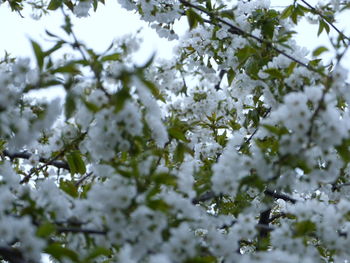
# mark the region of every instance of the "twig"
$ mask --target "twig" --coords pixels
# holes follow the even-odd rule
[[[11,153],[7,150],[4,150],[3,152],[4,156],[8,157],[12,160],[17,158],[24,159],[31,159],[29,158],[33,155],[27,152],[21,152]],[[70,170],[68,163],[67,163],[63,161],[55,160],[50,163],[50,165],[57,167],[55,168]],[[41,157],[39,157],[39,162],[44,163],[48,163],[48,159]]]
[[[268,209],[260,213],[260,215],[258,225],[263,225],[269,227],[270,219],[271,209]],[[263,228],[259,229],[259,235],[258,233],[259,239],[259,240],[263,238],[267,237],[269,230],[268,232],[266,228]]]
[[[76,187],[80,186],[80,184],[84,182],[86,179],[92,175],[93,175],[93,172],[90,172],[88,173],[77,181],[75,184]]]
[[[239,148],[239,151],[241,151],[245,145],[249,144],[250,142],[257,132],[260,126],[258,126],[254,131],[248,138],[248,139],[243,142]],[[262,117],[262,118],[266,118],[269,113],[271,112],[271,108],[268,108],[267,110]]]
[[[216,195],[213,191],[209,191],[204,194],[198,197],[192,199],[192,204],[194,204],[195,205],[201,203],[199,202],[204,202],[212,199],[218,196],[219,195]]]
[[[268,189],[267,189],[264,191],[265,195],[270,196],[277,199],[282,199],[282,200],[290,202],[294,204],[298,201],[297,200],[285,194],[281,193],[279,193],[275,191]]]
[[[279,218],[284,217],[287,215],[286,213],[282,212],[277,214],[276,214],[270,217],[269,221],[270,223]]]
[[[65,151],[64,150],[60,152],[54,157],[53,157],[50,159],[45,163],[39,167],[37,168],[33,168],[29,173],[29,174],[24,177],[20,182],[20,184],[22,184],[26,182],[28,182],[31,177],[35,172],[40,171],[44,168],[50,165],[52,165],[53,162],[57,161],[57,159],[63,155]]]
[[[219,74],[219,80],[217,84],[216,84],[214,88],[216,89],[214,90],[218,90],[217,91],[221,89],[220,86],[221,83],[224,75],[226,75],[224,74],[228,72],[225,70],[221,70]]]
[[[337,190],[341,190],[339,189],[345,186],[350,186],[350,183],[343,183],[341,184],[337,184],[339,185],[333,184],[332,186],[332,190],[333,192]]]
[[[74,227],[58,227],[57,230],[57,232],[62,233],[78,233],[91,234],[102,235],[106,235],[107,233],[107,231],[105,230],[87,229]]]
[[[285,194],[281,193],[268,189],[267,188],[264,192],[265,195],[270,196],[277,199],[282,199],[282,200],[290,202],[294,204],[298,201],[297,200]],[[222,194],[218,195],[216,194],[212,191],[209,191],[204,194],[199,196],[192,199],[192,204],[199,204],[200,202],[204,202],[210,200],[219,196],[222,196]]]

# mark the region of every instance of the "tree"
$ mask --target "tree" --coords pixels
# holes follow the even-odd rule
[[[139,44],[137,36],[129,36],[112,43],[109,49],[102,53],[96,52],[77,39],[70,17],[74,15],[81,17],[87,16],[91,8],[97,9],[103,0],[84,1],[52,0],[48,2],[5,0],[12,10],[19,13],[29,6],[42,13],[63,12],[65,37],[46,31],[53,45],[46,51],[39,43],[31,41],[36,60],[34,67],[28,59],[5,56],[0,63],[0,252],[1,262],[39,262],[43,252],[47,253],[54,262],[142,262],[156,263],[177,262],[347,262],[349,257],[350,221],[350,149],[349,86],[346,82],[348,73],[341,62],[348,49],[350,39],[335,26],[337,16],[350,8],[348,1],[329,1],[313,6],[305,0],[293,1],[282,10],[271,8],[268,1],[180,0],[118,1],[125,9],[135,11],[162,36],[171,40],[179,38],[173,27],[174,23],[182,17],[187,17],[189,29],[179,41],[176,55],[172,61],[156,61],[152,58],[142,66],[135,66],[133,55]],[[319,55],[330,50],[322,45],[313,51],[311,60],[304,49],[296,45],[293,28],[305,16],[318,23],[318,34],[335,32],[336,37],[331,39],[335,55],[331,64],[325,64]],[[30,92],[58,85],[66,90],[64,101],[37,101],[25,96]],[[54,55],[64,47],[68,55],[58,60]]]

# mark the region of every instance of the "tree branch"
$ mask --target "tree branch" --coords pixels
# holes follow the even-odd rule
[[[270,217],[269,221],[270,223],[279,218],[287,216],[287,214],[283,212],[276,214]]]
[[[80,186],[86,179],[92,175],[93,175],[93,172],[90,172],[88,173],[79,179],[75,184],[76,187]]]
[[[57,227],[57,232],[62,233],[80,233],[89,234],[102,235],[106,235],[107,233],[107,231],[103,230],[87,229],[75,227]]]
[[[245,145],[249,144],[250,142],[257,132],[260,126],[258,126],[254,131],[241,145],[239,149],[239,151],[241,151]],[[267,110],[262,117],[262,118],[266,118],[269,113],[271,112],[271,108],[268,108]]]
[[[224,75],[226,75],[224,74],[228,72],[225,70],[221,70],[219,74],[219,80],[217,84],[216,84],[214,88],[216,89],[214,90],[218,90],[217,91],[221,89],[220,86],[221,83]]]
[[[29,263],[26,259],[25,261],[23,254],[17,249],[10,247],[0,246],[0,256],[5,260],[11,263]]]
[[[65,151],[63,150],[60,152],[55,156],[48,160],[44,164],[37,168],[33,168],[29,173],[29,174],[24,177],[20,182],[20,184],[22,184],[29,181],[31,177],[35,172],[39,171],[48,166],[54,164],[52,163],[56,162],[59,157],[64,154]]]
[[[277,199],[282,199],[282,200],[290,202],[294,204],[298,201],[297,200],[285,194],[281,193],[279,193],[275,191],[268,189],[267,188],[264,192],[265,195],[270,196]]]
[[[191,203],[195,205],[201,203],[199,202],[204,202],[212,199],[218,196],[219,195],[216,195],[213,191],[209,191],[204,194],[198,197],[193,198]]]
[[[11,153],[7,150],[4,150],[3,152],[4,156],[8,157],[12,162],[12,160],[17,158],[24,159],[31,159],[29,158],[33,155],[27,152],[21,152]],[[70,170],[68,163],[67,163],[63,161],[55,160],[50,163],[50,165],[57,167],[55,168]],[[44,163],[48,163],[49,161],[48,159],[41,157],[39,157],[39,162]]]
[[[260,213],[259,221],[258,223],[259,225],[263,225],[269,227],[270,219],[271,209],[268,209]],[[259,228],[259,239],[261,239],[267,237],[269,231],[265,228],[261,228],[260,230]]]
[[[297,200],[285,194],[281,193],[268,189],[267,188],[264,192],[265,195],[270,196],[276,199],[282,199],[282,200],[290,202],[294,204],[298,201]],[[192,199],[192,204],[194,204],[195,205],[201,203],[199,202],[204,202],[223,195],[216,195],[213,191],[209,191],[204,194],[199,196]]]

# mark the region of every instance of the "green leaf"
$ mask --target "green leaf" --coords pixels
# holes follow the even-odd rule
[[[156,85],[152,82],[146,79],[142,78],[140,79],[146,87],[150,90],[152,94],[155,98],[160,100],[165,103],[166,102],[165,99],[159,91],[159,90]]]
[[[237,51],[236,55],[240,63],[243,63],[249,58],[257,52],[255,49],[250,46],[245,46]]]
[[[217,259],[213,256],[200,256],[202,257],[197,257],[191,258],[186,260],[185,263],[213,263],[217,262]]]
[[[43,51],[41,47],[38,43],[33,40],[31,40],[31,44],[34,52],[39,69],[41,70],[43,69],[44,59],[45,56]]]
[[[65,116],[67,120],[72,117],[74,112],[75,112],[76,108],[75,96],[72,92],[68,92],[66,96],[65,107]]]
[[[64,43],[63,41],[58,41],[52,48],[44,52],[44,56],[48,56],[50,55],[61,48]]]
[[[74,251],[65,247],[62,245],[58,243],[52,243],[46,247],[45,252],[46,253],[50,255],[56,259],[60,261],[64,258],[68,258],[72,260],[74,262],[79,262],[79,258],[78,254]]]
[[[211,0],[206,0],[206,7],[208,11],[212,11],[213,7],[212,6]]]
[[[59,8],[60,7],[61,7],[63,1],[61,0],[51,0],[47,8],[49,10],[55,10]]]
[[[314,56],[318,56],[323,53],[329,50],[327,49],[329,48],[322,46],[321,46],[317,48],[313,51],[312,55]]]
[[[319,26],[317,35],[319,36],[323,31],[324,29],[327,33],[328,34],[330,30],[330,29],[329,25],[322,19],[320,20],[319,21]]]
[[[77,173],[77,168],[76,168],[73,156],[70,154],[69,153],[66,157],[67,162],[69,166],[70,172],[73,175]]]
[[[59,188],[69,195],[75,198],[77,198],[79,195],[77,188],[73,182],[66,180],[66,181],[62,179],[60,181]]]
[[[37,236],[42,238],[46,238],[50,236],[50,235],[56,231],[56,226],[53,224],[48,222],[39,226],[36,233]]]
[[[85,105],[87,109],[94,113],[98,112],[99,111],[99,107],[96,105],[88,101],[83,98],[82,99],[82,100]]]
[[[285,135],[283,134],[288,134],[288,130],[284,127],[279,127],[265,124],[261,126],[263,126],[263,127],[272,133],[277,135],[280,136]]]
[[[128,88],[124,87],[123,88],[113,95],[111,100],[114,104],[115,108],[114,112],[117,113],[123,109],[125,102],[132,96],[130,96]]]
[[[73,158],[75,165],[77,173],[81,174],[85,174],[86,172],[86,167],[84,161],[83,161],[81,153],[78,151],[74,151],[70,153],[73,157]]]
[[[98,0],[93,0],[93,7],[94,11],[96,11],[98,6]]]
[[[172,127],[168,129],[168,132],[171,137],[176,139],[179,140],[186,142],[189,142],[186,137],[183,131],[180,129],[176,127]]]
[[[279,70],[275,68],[270,68],[263,71],[270,75],[270,77],[274,78],[275,79],[283,79],[284,77],[280,70]]]
[[[112,54],[104,56],[101,58],[101,62],[112,61],[116,61],[120,60],[121,56],[120,53],[116,53]]]
[[[236,75],[235,71],[231,68],[230,68],[227,73],[227,77],[228,83],[230,86],[231,84],[234,79]]]
[[[240,183],[240,187],[244,186],[245,185],[262,190],[266,187],[264,183],[258,175],[254,174],[245,177],[241,179]]]
[[[53,70],[52,71],[53,75],[55,73],[68,73],[74,75],[76,75],[81,73],[79,69],[77,69],[77,65],[76,64],[72,62],[72,63],[67,64],[63,66],[57,68]]]
[[[71,1],[67,0],[64,0],[64,4],[73,12],[74,12],[74,5]]]
[[[109,252],[111,251],[103,247],[97,247],[93,249],[89,254],[83,261],[84,262],[90,261],[100,256],[104,256],[108,257],[111,253]]]
[[[152,183],[153,182],[159,185],[163,185],[176,186],[177,182],[176,177],[168,173],[158,173],[151,176]]]
[[[159,199],[157,200],[149,200],[147,203],[148,207],[152,209],[153,210],[164,212],[168,212],[170,207],[164,200]]]
[[[295,237],[303,237],[306,235],[314,233],[316,231],[316,227],[315,223],[309,220],[306,221],[298,222],[294,224],[295,232],[294,230]]]
[[[264,36],[271,40],[273,38],[274,32],[275,24],[273,20],[269,20],[265,22],[264,22],[262,26],[262,32]]]
[[[71,174],[74,175],[75,173],[84,174],[86,173],[86,167],[84,161],[82,160],[81,153],[78,151],[72,151],[66,155],[66,157],[70,170]]]
[[[343,140],[341,145],[335,147],[338,153],[342,159],[345,163],[349,163],[350,161],[350,152],[349,148],[350,144],[350,140]]]
[[[203,24],[203,18],[198,14],[191,8],[186,11],[186,14],[188,21],[190,29],[191,31],[194,27],[195,29],[198,25],[198,23]]]
[[[294,5],[291,5],[289,6],[283,10],[283,12],[281,14],[280,19],[285,19],[289,17],[289,15],[290,17],[292,13],[294,8]]]

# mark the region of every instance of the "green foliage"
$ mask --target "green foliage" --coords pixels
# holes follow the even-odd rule
[[[86,169],[84,161],[83,161],[81,153],[78,151],[72,151],[66,155],[67,162],[69,166],[70,170],[70,173],[73,175],[77,173],[81,174],[85,174],[86,173]]]
[[[73,261],[74,262],[79,262],[79,258],[78,254],[74,251],[65,247],[61,244],[56,242],[50,244],[46,247],[45,252],[46,253],[50,255],[54,258],[58,260],[62,260],[63,258],[67,258]]]
[[[186,14],[188,21],[190,29],[193,29],[197,27],[199,23],[200,24],[203,24],[203,18],[192,9],[190,7],[186,12]]]

